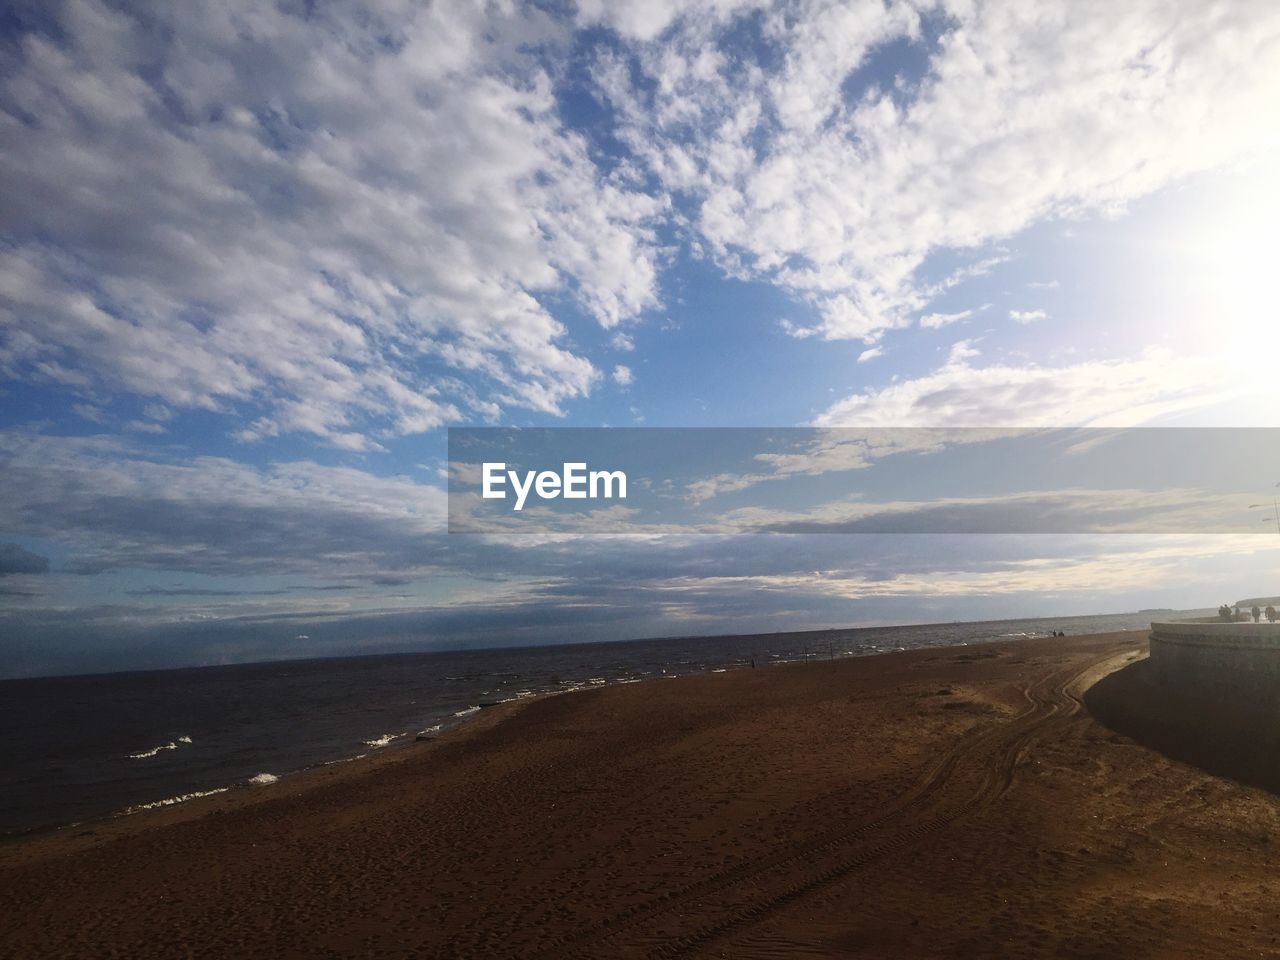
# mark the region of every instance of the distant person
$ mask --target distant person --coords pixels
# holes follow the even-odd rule
[[[1277,613],[1276,608],[1272,605],[1268,605],[1265,610],[1265,614],[1268,622],[1274,623],[1277,619]]]
[[[1232,613],[1230,607],[1224,604],[1218,608],[1218,617],[1224,621],[1231,621],[1232,617]]]
[[[1252,618],[1255,623],[1260,622],[1261,615],[1261,611],[1258,605],[1252,605],[1251,612]]]

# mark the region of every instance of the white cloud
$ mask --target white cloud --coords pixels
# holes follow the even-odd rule
[[[769,7],[759,22],[775,66],[724,52],[714,18],[694,16],[666,22],[662,42],[632,48],[642,81],[622,56],[600,57],[595,80],[622,117],[620,135],[668,188],[695,201],[694,224],[717,262],[733,276],[768,279],[812,303],[820,316],[816,326],[792,325],[791,333],[874,342],[887,330],[902,327],[938,293],[968,276],[964,267],[939,283],[920,269],[935,251],[969,253],[982,261],[989,246],[1044,220],[1120,210],[1128,202],[1196,172],[1230,163],[1276,142],[1274,128],[1258,121],[1280,97],[1280,63],[1272,53],[1280,35],[1280,7],[1260,1],[1211,5],[1143,0],[1118,7],[1107,2],[983,4],[840,4],[814,1]],[[923,76],[846,93],[845,84],[889,41],[923,44],[922,17],[944,27]]]
[[[974,315],[975,311],[973,309],[949,313],[929,313],[921,316],[919,320],[920,327],[927,329],[938,329],[968,319]]]
[[[161,424],[151,421],[135,419],[128,422],[124,425],[124,429],[131,432],[151,434],[159,435],[167,433],[167,428]]]
[[[883,388],[856,393],[836,403],[814,420],[817,426],[1041,427],[1048,426],[1135,426],[1231,397],[1240,390],[1238,378],[1232,378],[1228,363],[1217,357],[1187,358],[1152,349],[1135,359],[1106,361],[1098,360],[1063,366],[972,365],[978,353],[967,340],[953,346],[949,359],[940,369],[920,378],[901,380]]]
[[[865,363],[882,355],[884,351],[881,347],[877,346],[862,351],[857,358],[858,363]]]
[[[1025,325],[1046,319],[1048,315],[1046,311],[1042,309],[1035,309],[1031,310],[1011,310],[1008,317],[1017,323]]]
[[[717,21],[739,9],[760,5],[754,0],[649,0],[642,2],[619,2],[615,0],[577,0],[577,21],[586,26],[602,25],[609,27],[628,39],[646,41],[652,40],[662,33],[680,17],[702,19],[709,17]]]
[[[127,12],[99,0],[65,0],[49,7],[50,34],[18,37],[0,81],[0,221],[0,375],[56,382],[96,402],[111,388],[139,394],[164,407],[236,412],[245,441],[299,431],[353,451],[462,417],[494,420],[513,406],[553,413],[606,377],[575,345],[566,298],[608,330],[616,351],[635,346],[617,326],[656,304],[662,223],[734,277],[769,280],[813,306],[815,321],[783,321],[789,335],[864,340],[872,358],[885,331],[912,324],[935,330],[973,315],[923,311],[944,292],[1011,259],[1001,242],[1042,220],[1118,210],[1131,199],[1274,144],[1275,126],[1257,122],[1280,97],[1280,8],[1263,2],[1165,3],[1004,4],[718,0],[632,4],[582,0],[572,25],[530,5],[328,6],[305,15],[244,0]],[[599,145],[567,128],[557,106],[558,69],[575,24],[617,31],[593,56],[592,80],[616,110],[616,134],[634,156],[598,167]],[[885,44],[912,46],[925,66],[918,75],[885,76]]]
[[[663,204],[596,168],[583,138],[564,129],[537,48],[564,42],[564,28],[533,8],[453,3],[310,11],[243,1],[126,11],[95,0],[68,0],[49,9],[55,33],[18,38],[0,84],[0,216],[8,242],[0,251],[0,374],[133,392],[166,404],[248,414],[245,439],[297,430],[352,449],[369,448],[375,436],[418,432],[469,413],[492,416],[495,404],[552,412],[590,390],[599,373],[567,345],[566,329],[538,297],[565,293],[608,328],[655,304],[656,255],[649,231]]]
[[[72,407],[73,412],[81,418],[91,422],[100,424],[106,422],[107,416],[103,410],[91,404],[83,403],[74,403]]]
[[[628,367],[624,365],[618,365],[614,367],[612,377],[614,382],[623,387],[629,386],[633,382],[634,378],[632,370]]]

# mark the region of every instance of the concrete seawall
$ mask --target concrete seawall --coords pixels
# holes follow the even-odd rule
[[[1261,694],[1274,698],[1280,695],[1280,623],[1165,622],[1152,624],[1150,639],[1150,660],[1154,677],[1160,684],[1188,691]]]

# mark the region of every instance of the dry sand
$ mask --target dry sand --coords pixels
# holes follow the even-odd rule
[[[1111,673],[1107,696],[1122,695],[1142,669],[1131,665],[1145,650],[1145,634],[1131,633],[931,650],[626,685],[501,707],[439,741],[261,787],[0,847],[0,957],[458,957],[1231,957],[1280,955],[1280,804],[1274,796],[1173,760],[1093,720],[1080,701],[1092,681]]]

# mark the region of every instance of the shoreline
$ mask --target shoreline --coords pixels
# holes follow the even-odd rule
[[[0,847],[0,906],[13,921],[0,935],[0,957],[405,955],[520,957],[763,956],[1234,955],[1271,945],[1273,860],[1258,832],[1280,828],[1276,798],[1175,763],[1098,724],[1081,705],[1095,678],[1142,659],[1145,631],[1006,641],[673,677],[671,683],[620,685],[516,701],[489,709],[444,737],[286,778],[238,796],[215,796]]]
[[[83,845],[71,841],[91,838],[90,843],[111,840],[216,814],[220,815],[275,800],[282,796],[293,796],[335,782],[345,772],[366,774],[386,765],[415,759],[430,752],[430,748],[468,731],[481,731],[518,713],[519,707],[537,700],[576,691],[552,692],[508,700],[483,709],[428,740],[416,741],[406,734],[403,741],[351,757],[326,761],[279,774],[270,782],[253,783],[251,779],[216,788],[170,803],[165,798],[86,820],[0,835],[0,870],[6,865],[6,854],[18,848],[62,841],[69,850]]]
[[[284,781],[292,783],[309,774],[374,760],[424,743],[415,739],[428,731],[430,727],[420,731],[407,731],[381,747],[366,741],[364,752],[346,756],[338,756],[291,769],[265,771],[227,783],[193,789],[189,792],[146,799],[106,813],[64,823],[52,823],[0,833],[0,848],[71,830],[96,830],[114,821],[197,804],[215,798],[244,800]],[[671,673],[609,680],[564,681],[575,684],[564,689],[541,690],[495,701],[480,701],[476,706],[452,715],[436,725],[444,727],[427,739],[432,741],[454,734],[497,708],[548,697],[579,693],[616,686],[722,673],[751,668],[748,664],[734,662]],[[773,668],[836,660],[884,656],[913,651],[1011,642],[1042,637],[1019,631],[976,642],[963,641],[886,649],[878,644],[863,650],[846,650],[833,656],[799,656],[773,655],[759,664],[759,668]],[[816,636],[842,632],[832,628],[802,632]],[[776,634],[762,633],[744,636],[765,638]],[[940,624],[924,624],[908,626],[936,626]],[[1047,622],[1054,618],[1040,618]]]

